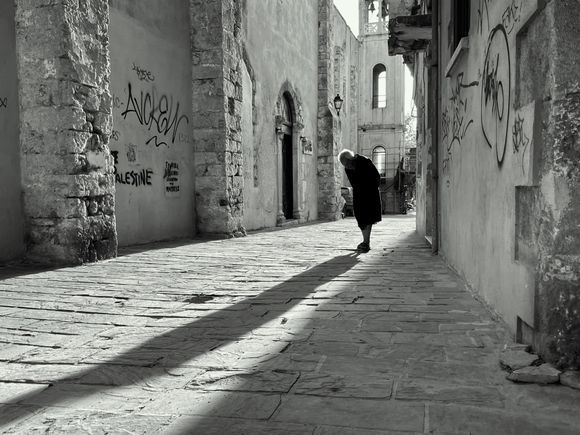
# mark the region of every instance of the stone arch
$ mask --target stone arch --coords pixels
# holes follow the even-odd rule
[[[300,148],[300,143],[304,130],[302,98],[290,82],[285,81],[280,88],[275,108],[275,123],[276,141],[277,169],[278,214],[276,222],[280,225],[290,220],[299,222],[304,220],[304,195],[301,188],[304,175],[304,158]],[[291,195],[292,209],[291,214],[286,208],[287,195]],[[290,178],[288,173],[291,161],[292,176]],[[286,104],[290,113],[285,117]]]

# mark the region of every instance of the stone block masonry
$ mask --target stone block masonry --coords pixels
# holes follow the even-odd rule
[[[109,258],[116,256],[117,240],[115,227],[113,162],[108,145],[112,122],[109,83],[110,75],[108,37],[109,9],[107,1],[98,0],[38,0],[30,1],[18,0],[16,4],[16,37],[19,81],[21,148],[21,169],[28,258],[46,263],[64,263],[75,264]]]
[[[243,179],[241,133],[242,77],[241,79],[242,53],[240,40],[241,18],[240,1],[230,0],[211,1],[191,0],[190,7],[193,33],[192,31],[193,129],[195,148],[196,205],[199,232],[219,234],[227,236],[242,236],[246,234],[242,224],[243,214]]]
[[[319,0],[319,32],[318,111],[318,208],[319,218],[325,220],[336,220],[341,217],[340,202],[341,167],[336,158],[340,149],[340,136],[337,131],[339,127],[338,122],[329,108],[329,102],[333,100],[334,82],[333,72],[334,68],[334,56],[331,55],[333,48],[331,9],[334,7],[332,1],[326,0]]]

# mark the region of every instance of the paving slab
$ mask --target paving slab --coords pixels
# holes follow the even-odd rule
[[[121,249],[119,258],[83,266],[35,270],[20,266],[0,273],[0,354],[0,433],[147,433],[373,435],[428,433],[572,433],[580,427],[580,391],[568,387],[515,384],[506,379],[499,365],[500,351],[513,342],[511,333],[476,301],[461,282],[415,233],[413,216],[387,216],[373,230],[373,250],[364,255],[353,252],[361,236],[353,219],[253,233],[244,238],[217,240],[183,240]]]

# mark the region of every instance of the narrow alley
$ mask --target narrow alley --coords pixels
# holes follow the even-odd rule
[[[0,353],[0,425],[2,433],[183,434],[366,434],[414,433],[565,434],[580,433],[580,391],[560,385],[546,386],[511,383],[499,364],[499,352],[512,341],[508,332],[465,287],[416,234],[414,216],[386,216],[373,232],[372,249],[367,255],[354,252],[360,234],[353,218],[249,234],[246,238],[183,241],[127,248],[115,259],[75,267],[36,271],[21,267],[0,269],[0,322],[2,342]]]

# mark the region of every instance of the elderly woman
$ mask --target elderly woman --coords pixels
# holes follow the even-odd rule
[[[364,156],[354,153],[350,150],[345,149],[339,153],[339,161],[345,167],[345,171],[349,181],[353,188],[353,204],[354,214],[363,236],[363,241],[357,246],[357,250],[365,253],[370,250],[370,237],[372,225],[381,221],[381,203],[379,191],[380,176],[376,168],[370,159]]]

